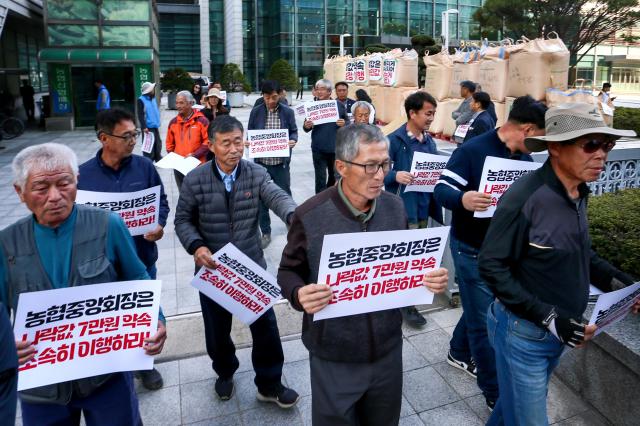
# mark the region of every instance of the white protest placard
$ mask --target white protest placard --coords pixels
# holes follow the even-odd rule
[[[426,289],[422,282],[424,274],[440,266],[450,227],[439,227],[426,229],[325,235],[323,244],[318,277],[318,282],[330,285],[334,296],[327,306],[314,315],[314,321],[408,306],[432,303],[434,294]]]
[[[306,104],[304,103],[300,103],[293,108],[295,113],[296,117],[299,117],[306,118]]]
[[[193,157],[183,157],[178,154],[171,152],[166,155],[159,161],[155,163],[156,167],[168,169],[173,169],[178,171],[186,176],[189,172],[197,167],[202,163],[197,158]]]
[[[150,132],[143,132],[142,135],[142,152],[145,153],[151,153],[154,145],[155,137],[153,132],[149,131]]]
[[[355,82],[355,61],[350,61],[345,64],[345,77],[344,81],[348,83],[352,83]]]
[[[405,187],[405,192],[433,192],[436,183],[439,179],[442,172],[446,165],[449,158],[448,156],[437,155],[419,152],[414,152],[412,162],[411,173],[415,178],[411,184]]]
[[[220,90],[220,94],[221,102],[224,103],[226,102],[227,96],[227,91]]]
[[[14,335],[16,340],[32,342],[37,351],[32,360],[19,367],[18,384],[19,391],[36,387],[115,372],[153,369],[153,357],[145,354],[143,347],[144,340],[156,334],[161,292],[161,281],[141,280],[88,285],[25,293],[20,294],[15,318]]]
[[[367,61],[368,74],[369,80],[376,81],[382,79],[382,64],[383,60],[381,56],[374,56]]]
[[[394,86],[396,82],[397,76],[396,78],[397,63],[397,59],[384,59],[383,64],[383,75],[382,73],[383,81],[384,86]]]
[[[288,129],[267,129],[263,130],[247,130],[247,137],[249,144],[249,158],[280,157],[289,157],[290,153],[289,144],[289,136]]]
[[[340,118],[338,110],[337,101],[333,100],[326,100],[322,101],[307,102],[306,106],[307,120],[311,121],[315,125],[335,122]]]
[[[355,74],[354,81],[356,83],[364,83],[367,81],[366,74],[366,61],[363,59],[359,59],[354,62],[354,76]]]
[[[505,159],[491,156],[487,156],[483,168],[482,175],[478,191],[484,193],[491,195],[491,204],[486,211],[478,211],[474,212],[474,217],[483,218],[489,218],[494,215],[498,201],[501,197],[517,179],[528,172],[536,170],[543,165],[542,163]]]
[[[161,187],[158,185],[147,189],[135,192],[126,193],[104,192],[100,192],[81,190],[77,191],[76,204],[88,204],[106,210],[112,211],[120,215],[124,221],[129,231],[132,236],[142,235],[153,230],[158,226],[159,220]]]
[[[235,247],[231,242],[212,255],[218,265],[216,269],[201,268],[190,284],[203,294],[223,307],[244,323],[250,325],[275,304],[281,297],[281,292],[276,280],[273,276]]]
[[[631,310],[632,306],[640,299],[640,281],[634,284],[619,290],[599,295],[592,314],[589,324],[594,324],[598,327],[595,333],[597,335],[611,326],[625,318]]]

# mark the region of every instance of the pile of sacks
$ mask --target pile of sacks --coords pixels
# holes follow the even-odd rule
[[[490,45],[464,48],[451,55],[446,52],[424,57],[426,68],[425,90],[434,96],[440,102],[430,131],[450,136],[455,130],[455,123],[451,117],[451,113],[457,108],[464,99],[460,99],[460,82],[467,79],[481,85],[481,90],[489,94],[494,103],[499,126],[506,120],[514,99],[520,96],[529,95],[538,100],[546,101],[550,92],[555,100],[559,98],[558,93],[565,93],[568,83],[569,61],[569,51],[556,33],[550,33],[548,38],[541,38],[530,40],[524,37],[516,42],[507,39],[498,45]]]
[[[412,49],[405,50],[395,49],[388,52],[369,54],[355,57],[347,56],[335,56],[324,61],[324,78],[331,80],[334,84],[341,81],[349,83],[349,97],[355,99],[355,91],[359,89],[365,89],[371,98],[376,112],[376,118],[385,123],[393,121],[404,113],[403,108],[404,100],[409,94],[418,90],[418,53]]]

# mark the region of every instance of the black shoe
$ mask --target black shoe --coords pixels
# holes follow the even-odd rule
[[[488,408],[490,412],[493,412],[494,409],[497,401],[493,401],[489,399],[485,399],[486,401],[487,408]]]
[[[262,393],[258,390],[257,397],[258,400],[264,402],[272,402],[277,404],[281,408],[287,409],[293,407],[299,401],[299,396],[297,392],[280,384],[274,392]]]
[[[401,309],[402,316],[404,321],[410,326],[414,328],[421,328],[425,326],[427,321],[417,310],[414,306],[409,306],[411,307],[406,307]]]
[[[263,234],[261,239],[261,243],[262,249],[264,249],[268,247],[271,242],[271,235],[269,234]]]
[[[163,387],[163,379],[160,373],[155,369],[149,370],[142,370],[135,372],[135,377],[141,379],[143,387],[149,390],[157,390]]]
[[[226,379],[217,378],[215,384],[215,390],[220,400],[225,401],[229,400],[233,396],[234,390],[234,384],[232,376],[231,378],[224,380]]]
[[[467,360],[469,361],[464,361],[456,359],[451,355],[450,349],[447,356],[447,362],[448,364],[465,372],[471,376],[475,379],[477,379],[477,368],[473,359]]]

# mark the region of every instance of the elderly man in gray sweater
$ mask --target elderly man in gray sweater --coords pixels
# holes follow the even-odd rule
[[[194,256],[196,269],[204,265],[210,268],[216,267],[211,254],[230,242],[259,265],[266,268],[258,230],[259,209],[261,201],[288,225],[296,205],[290,196],[273,182],[265,168],[242,159],[244,149],[242,124],[234,117],[222,116],[212,123],[208,130],[210,151],[214,154],[214,159],[196,168],[185,177],[176,210],[175,221],[176,232],[184,248]],[[258,389],[257,397],[259,401],[275,403],[282,408],[292,408],[300,398],[295,391],[282,385],[281,380],[284,357],[274,312],[271,308],[250,326],[253,341],[252,360],[256,375],[254,381]],[[233,375],[240,365],[235,353],[235,347],[230,337],[232,315],[221,306],[200,293],[207,351],[212,361],[212,366],[218,377],[215,384],[215,391],[222,401],[231,399],[234,390]]]

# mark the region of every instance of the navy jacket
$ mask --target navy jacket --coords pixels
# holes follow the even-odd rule
[[[351,109],[353,105],[356,101],[350,98],[347,98],[344,102],[337,99],[338,103],[342,103],[345,106],[347,114],[348,113],[352,113]]]
[[[322,153],[335,154],[336,140],[336,134],[339,128],[336,123],[324,123],[326,124],[315,125],[311,130],[303,129],[307,134],[310,130],[312,142],[311,144],[312,152],[318,152]],[[345,107],[341,102],[337,101],[339,118],[345,120],[345,124],[347,124],[347,116]]]
[[[119,170],[117,171],[104,164],[101,158],[102,150],[100,148],[95,157],[82,164],[79,168],[79,176],[78,189],[82,190],[100,192],[134,192],[161,185],[159,224],[164,227],[170,210],[162,181],[151,161],[147,158],[137,155],[132,155],[123,161]],[[145,240],[142,235],[133,237],[138,256],[145,266],[150,267],[155,263],[158,257],[157,243]]]
[[[443,206],[452,211],[452,235],[459,240],[476,248],[480,249],[492,218],[475,218],[472,212],[465,209],[462,203],[462,197],[465,191],[478,191],[486,156],[526,161],[533,161],[529,154],[512,154],[503,142],[498,137],[496,129],[474,138],[458,147],[451,156],[445,169],[435,187],[434,192],[435,199]]]
[[[398,171],[410,171],[413,158],[413,152],[410,139],[407,133],[407,125],[404,124],[388,136],[389,142],[389,152],[390,158],[393,163],[393,167],[384,179],[385,190],[401,197],[404,203],[409,222],[413,224],[430,216],[439,222],[443,223],[442,209],[437,203],[431,193],[417,192],[404,192],[405,186],[399,184],[396,180],[396,175]],[[428,134],[420,152],[433,154],[437,154],[437,148],[435,142]]]
[[[463,142],[465,142],[475,137],[485,133],[494,129],[496,124],[495,122],[487,111],[482,111],[477,117],[469,122],[470,126],[466,135]]]

